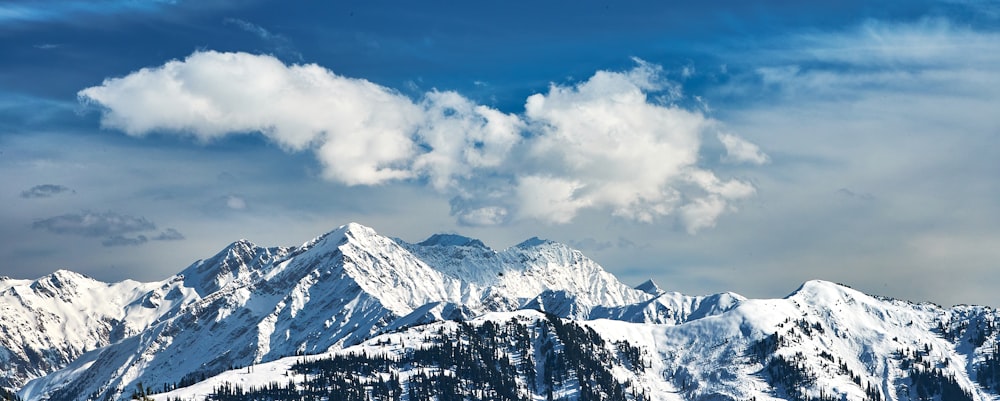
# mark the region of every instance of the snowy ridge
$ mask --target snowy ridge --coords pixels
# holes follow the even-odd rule
[[[674,325],[723,313],[740,305],[746,298],[734,293],[723,293],[706,296],[689,296],[675,292],[664,292],[660,290],[658,295],[650,300],[624,306],[614,307],[599,306],[590,313],[590,318],[594,319],[601,318],[640,323]]]
[[[454,300],[480,313],[491,311],[508,311],[523,307],[531,301],[533,306],[559,292],[573,296],[572,306],[564,306],[566,310],[574,310],[573,317],[586,318],[594,306],[623,306],[650,299],[651,295],[627,286],[579,251],[559,243],[532,238],[515,246],[499,252],[486,247],[479,241],[457,236],[449,236],[453,243],[459,243],[463,245],[442,245],[437,241],[427,241],[417,244],[399,243],[413,254],[461,286],[462,299]]]
[[[566,324],[572,322],[596,331],[606,352],[602,365],[626,391],[622,400],[690,400],[1000,400],[994,382],[989,382],[981,370],[997,345],[996,312],[990,308],[962,306],[950,309],[874,297],[824,281],[810,281],[785,299],[742,300],[725,311],[682,322],[659,324],[602,319],[580,321],[561,319]],[[397,377],[403,390],[420,383],[415,379],[429,371],[453,375],[454,366],[439,366],[432,360],[412,363],[416,351],[434,346],[437,337],[446,336],[445,342],[466,342],[457,330],[464,324],[474,328],[509,327],[512,321],[529,328],[530,342],[510,341],[506,347],[488,350],[518,366],[530,354],[535,367],[526,369],[542,377],[547,365],[544,351],[554,316],[528,310],[488,314],[464,322],[442,321],[391,331],[350,347],[307,357],[294,357],[226,372],[193,386],[153,396],[158,400],[203,400],[216,389],[236,383],[244,388],[263,387],[277,377],[295,376],[295,363],[350,355],[384,356],[398,362],[361,381],[373,384],[378,377]],[[572,376],[551,382],[533,382],[519,369],[511,380],[520,397],[546,400],[546,391],[554,388],[554,398],[578,399],[582,389]],[[636,348],[641,367],[631,362],[620,343]],[[569,345],[556,340],[555,353]]]

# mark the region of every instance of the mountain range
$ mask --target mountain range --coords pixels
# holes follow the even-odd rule
[[[939,307],[868,295],[829,281],[809,281],[783,299],[748,299],[732,292],[696,297],[663,290],[650,280],[632,289],[580,252],[562,244],[534,238],[504,250],[493,250],[477,239],[442,233],[415,244],[380,235],[370,228],[352,222],[297,247],[262,248],[244,239],[160,282],[104,283],[64,269],[36,280],[0,279],[0,398],[27,400],[117,400],[146,397],[161,400],[297,399],[338,400],[504,399],[509,400],[1000,400],[1000,354],[994,309],[980,306]]]

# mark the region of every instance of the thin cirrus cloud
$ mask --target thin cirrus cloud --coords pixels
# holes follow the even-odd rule
[[[99,1],[69,0],[55,0],[42,2],[30,1],[11,1],[0,5],[0,24],[8,22],[35,22],[67,19],[80,15],[104,15],[135,11],[148,11],[155,10],[163,6],[173,4],[176,0],[121,0]]]
[[[116,213],[111,211],[103,212],[82,211],[81,213],[71,213],[38,220],[31,225],[33,229],[48,231],[53,234],[100,238],[102,245],[109,247],[114,246],[132,246],[144,244],[149,241],[150,237],[143,233],[157,230],[157,226],[151,221],[143,217],[138,217]],[[181,240],[185,237],[175,229],[169,228],[154,236],[151,240]]]
[[[678,97],[677,86],[663,78],[661,67],[639,60],[631,71],[599,71],[587,80],[573,85],[551,85],[546,92],[527,97],[524,114],[511,114],[476,103],[456,92],[431,90],[415,101],[393,90],[362,79],[343,77],[315,64],[287,65],[272,56],[199,51],[182,60],[174,60],[157,67],[146,68],[80,91],[80,100],[102,108],[102,126],[138,137],[154,132],[191,136],[204,143],[227,135],[260,133],[288,152],[311,151],[323,167],[323,178],[346,185],[380,185],[402,180],[417,180],[452,198],[452,212],[461,224],[492,225],[523,218],[566,224],[584,209],[600,209],[630,220],[649,222],[674,214],[690,233],[714,225],[717,218],[756,191],[748,182],[721,178],[698,163],[703,137],[718,130],[721,124],[697,111],[688,110],[664,100]],[[729,153],[737,160],[761,165],[767,156],[751,143],[732,134],[724,134],[733,145]]]

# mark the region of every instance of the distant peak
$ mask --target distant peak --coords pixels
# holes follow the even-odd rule
[[[55,289],[70,288],[74,287],[82,281],[80,280],[93,280],[88,277],[78,273],[63,269],[59,269],[52,273],[36,280],[31,284],[31,288],[37,291],[51,291]]]
[[[555,242],[549,240],[541,239],[537,237],[532,237],[515,246],[521,248],[527,248],[534,247],[546,244],[551,244]]]
[[[239,258],[243,258],[250,254],[254,253],[254,250],[259,247],[252,242],[246,239],[242,239],[235,241],[222,250],[218,255],[229,255],[224,257],[230,257],[235,256]]]
[[[76,272],[64,269],[58,269],[46,277],[60,279],[62,280],[89,279],[89,277]]]
[[[487,249],[489,248],[484,243],[479,240],[455,234],[435,234],[416,245],[425,246],[454,246],[477,247]]]
[[[802,284],[799,288],[789,295],[789,297],[795,296],[816,297],[841,297],[847,295],[853,295],[858,292],[846,285],[823,280],[809,280]]]
[[[664,292],[652,279],[650,279],[633,288],[651,295],[658,295]]]
[[[333,233],[338,233],[344,236],[353,237],[365,237],[373,235],[377,235],[376,231],[371,228],[355,222],[351,222],[346,224],[339,227]]]
[[[300,246],[300,250],[308,249],[328,241],[336,243],[342,243],[346,241],[357,240],[379,235],[372,228],[353,222],[351,222],[340,226],[335,229],[310,240]]]
[[[253,248],[257,246],[250,240],[243,238],[245,239],[240,239],[231,243],[229,247],[227,248]]]

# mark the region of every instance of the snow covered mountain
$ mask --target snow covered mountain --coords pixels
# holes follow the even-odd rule
[[[66,368],[28,383],[19,391],[24,399],[122,399],[139,383],[173,386],[188,384],[236,366],[244,366],[293,355],[318,353],[356,343],[387,328],[424,323],[442,318],[442,311],[459,311],[464,318],[488,312],[514,310],[539,293],[557,291],[574,297],[576,318],[597,305],[622,306],[647,300],[652,296],[624,285],[590,259],[564,245],[534,239],[498,253],[476,241],[455,242],[456,238],[435,237],[420,244],[408,244],[376,234],[372,229],[350,223],[296,248],[262,248],[240,240],[209,259],[197,262],[167,282],[176,286],[164,295],[146,294],[136,297],[161,302],[172,294],[188,294],[173,313],[142,322],[145,329],[89,346],[96,349],[80,355],[84,348],[60,361]]]
[[[416,245],[382,236],[363,226],[350,223],[295,248],[262,248],[241,240],[163,282],[105,284],[65,271],[37,280],[0,280],[0,357],[8,387],[25,400],[117,400],[130,398],[140,383],[158,400],[249,399],[253,392],[264,399],[361,399],[444,400],[442,393],[472,399],[771,400],[997,400],[1000,387],[1000,347],[996,330],[997,312],[991,308],[966,306],[948,308],[873,297],[833,283],[812,280],[784,299],[752,300],[730,293],[694,297],[662,290],[651,281],[631,289],[579,252],[564,245],[535,238],[499,252],[477,240],[456,235],[436,235]]]

